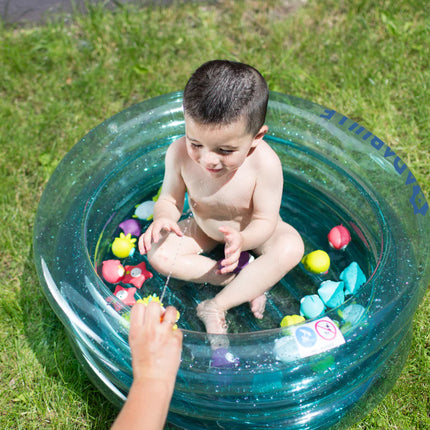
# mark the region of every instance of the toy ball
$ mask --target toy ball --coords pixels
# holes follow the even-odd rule
[[[342,271],[339,277],[345,284],[345,294],[350,295],[354,294],[366,281],[366,277],[362,270],[357,262],[352,262],[349,266]]]
[[[141,225],[139,221],[135,219],[126,219],[128,220],[122,222],[119,226],[123,231],[125,235],[131,234],[133,236],[140,236],[141,230]]]
[[[102,271],[102,275],[105,280],[110,283],[116,283],[120,281],[124,275],[125,270],[120,261],[116,260],[107,260],[103,262]]]
[[[218,348],[212,352],[211,365],[213,367],[231,368],[238,366],[240,362],[239,358],[235,356],[225,348]]]
[[[351,237],[350,233],[347,228],[342,225],[339,225],[333,228],[332,228],[328,235],[328,240],[331,247],[337,250],[344,250],[351,241]]]
[[[131,238],[131,234],[124,235],[124,233],[120,233],[120,236],[115,239],[112,245],[112,251],[115,256],[119,258],[125,258],[133,255],[135,250],[135,246],[136,238]]]
[[[280,324],[281,327],[287,327],[289,326],[298,324],[305,321],[305,319],[303,316],[299,315],[286,315],[282,320]]]
[[[308,295],[302,298],[300,308],[300,314],[305,317],[310,319],[318,317],[322,315],[325,309],[325,306],[321,298],[316,294],[312,295]]]
[[[304,256],[301,261],[307,271],[318,274],[324,274],[328,272],[330,265],[330,258],[326,252],[321,250],[316,250]]]
[[[155,204],[155,201],[151,200],[150,201],[146,201],[138,205],[135,209],[134,216],[142,220],[150,221],[153,217],[153,213]]]
[[[321,283],[317,293],[323,302],[327,307],[332,308],[339,306],[343,303],[345,299],[344,286],[344,282],[336,282],[328,280]]]

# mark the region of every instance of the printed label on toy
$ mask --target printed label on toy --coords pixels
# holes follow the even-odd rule
[[[329,317],[324,317],[324,318],[302,325],[294,329],[293,334],[298,347],[298,351],[301,357],[306,357],[318,354],[344,344],[345,340],[341,332],[334,322]]]

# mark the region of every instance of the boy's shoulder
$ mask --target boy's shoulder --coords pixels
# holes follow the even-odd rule
[[[279,167],[281,164],[279,157],[269,144],[266,141],[262,140],[256,147],[254,160],[260,167],[270,169]]]
[[[167,153],[171,156],[175,157],[179,156],[183,156],[186,152],[186,145],[185,138],[184,136],[172,142],[169,146],[167,150]]]

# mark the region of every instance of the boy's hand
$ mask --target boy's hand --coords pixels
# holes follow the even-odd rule
[[[136,382],[149,379],[156,380],[156,383],[165,383],[168,388],[173,390],[177,372],[179,367],[182,347],[182,333],[180,329],[172,330],[177,318],[177,310],[171,306],[167,307],[164,313],[162,308],[158,302],[151,302],[147,305],[141,303],[137,303],[132,307],[130,320],[129,343],[131,349],[133,373],[133,377]]]
[[[161,235],[161,231],[172,232],[176,233],[176,234],[181,237],[184,235],[180,229],[178,224],[167,218],[160,218],[155,220],[140,237],[138,243],[139,252],[142,254],[146,254],[151,248],[151,243],[157,243],[160,239]]]
[[[237,267],[239,260],[240,255],[243,249],[243,240],[242,236],[240,232],[230,227],[226,226],[222,226],[218,230],[224,234],[225,247],[224,251],[225,257],[220,263],[221,268],[218,272],[221,274],[231,273]]]

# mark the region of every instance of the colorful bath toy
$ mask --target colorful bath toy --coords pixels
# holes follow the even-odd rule
[[[340,306],[344,302],[345,298],[344,287],[344,282],[336,282],[328,280],[321,283],[318,290],[318,294],[322,301],[328,308],[332,308]]]
[[[125,258],[133,255],[135,250],[135,246],[136,238],[132,238],[130,233],[124,236],[124,233],[120,233],[120,236],[115,239],[112,245],[112,252],[116,257],[121,258]]]
[[[126,220],[119,224],[119,227],[124,231],[122,232],[126,235],[130,234],[133,236],[140,236],[142,227],[140,223],[137,219],[132,218]]]
[[[339,277],[345,284],[345,295],[353,295],[362,285],[366,283],[366,277],[364,273],[357,262],[352,262],[349,266],[342,271]]]
[[[326,252],[322,250],[317,250],[308,254],[303,257],[301,262],[307,271],[317,274],[324,274],[328,272],[330,265],[330,258]]]
[[[153,212],[155,204],[155,201],[151,200],[142,203],[136,206],[134,214],[135,217],[145,221],[148,221],[152,220],[153,216]]]
[[[289,326],[298,324],[305,321],[305,319],[303,316],[299,315],[286,315],[282,320],[280,324],[281,327],[287,327]]]
[[[121,281],[123,277],[125,272],[124,268],[119,260],[115,260],[107,260],[103,262],[102,269],[102,275],[105,280],[110,283],[117,283]]]
[[[332,228],[328,235],[328,240],[331,247],[337,250],[344,250],[351,241],[351,237],[350,233],[348,229],[342,225],[339,225],[333,228]]]
[[[124,267],[125,271],[124,276],[121,282],[126,283],[132,284],[140,289],[145,281],[153,277],[153,274],[147,270],[145,262],[142,262],[137,265],[133,266],[128,265]]]
[[[213,351],[211,359],[211,367],[229,368],[238,366],[240,363],[240,359],[237,357],[226,348],[218,348]]]
[[[311,319],[318,317],[322,315],[325,309],[325,305],[321,299],[316,293],[312,295],[307,295],[302,298],[300,304],[300,314],[306,318]]]
[[[137,289],[135,287],[127,288],[122,287],[124,286],[117,285],[114,292],[114,296],[118,298],[122,303],[129,306],[133,306],[136,302],[134,295],[135,295]],[[114,303],[114,307],[116,311],[120,311],[121,307],[118,303],[114,302],[112,298],[108,296],[107,301],[108,302],[112,302]]]
[[[298,349],[297,344],[295,340],[292,336],[289,335],[275,340],[274,345],[273,352],[276,359],[283,362],[289,362],[299,358],[300,356]]]
[[[343,310],[339,312],[340,317],[346,322],[344,323],[349,323],[354,326],[355,325],[359,323],[363,318],[366,312],[365,308],[361,305],[357,304],[353,304],[346,306]]]

